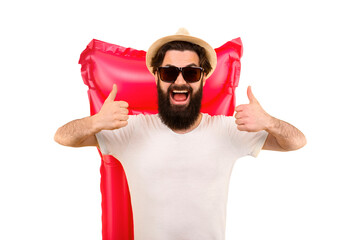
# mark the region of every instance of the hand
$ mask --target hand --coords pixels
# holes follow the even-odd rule
[[[124,127],[128,124],[127,120],[129,119],[128,112],[129,114],[128,108],[128,103],[124,101],[114,101],[117,93],[117,86],[118,85],[114,84],[112,90],[105,101],[101,109],[98,113],[93,116],[93,123],[97,131],[106,130],[112,130]]]
[[[253,94],[250,85],[247,90],[247,95],[249,100],[249,104],[238,105],[235,109],[236,113],[235,115],[237,127],[240,131],[257,132],[263,130],[267,130],[273,120],[271,116],[264,111],[258,101]]]

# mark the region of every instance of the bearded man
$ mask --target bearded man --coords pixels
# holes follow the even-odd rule
[[[73,147],[96,146],[100,148],[102,153],[116,157],[123,165],[129,186],[133,211],[135,240],[175,240],[179,239],[194,240],[205,239],[224,240],[225,236],[226,207],[230,175],[234,164],[238,158],[249,155],[256,157],[261,149],[281,151],[287,151],[299,149],[307,143],[304,135],[292,125],[273,117],[264,111],[249,87],[247,92],[250,104],[236,106],[235,117],[211,116],[200,112],[203,88],[216,66],[216,53],[210,45],[201,39],[193,37],[182,29],[177,34],[159,39],[149,48],[146,58],[147,67],[154,76],[157,86],[159,113],[154,115],[144,115],[128,116],[128,103],[121,101],[115,101],[117,86],[115,85],[98,113],[92,116],[70,122],[58,129],[54,139],[60,144]]]

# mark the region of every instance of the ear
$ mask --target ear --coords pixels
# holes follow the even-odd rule
[[[207,75],[205,73],[202,78],[203,83],[203,87],[204,87],[207,79]]]
[[[158,76],[158,72],[156,71],[155,70],[154,77],[156,85],[158,85],[158,78],[159,80]]]

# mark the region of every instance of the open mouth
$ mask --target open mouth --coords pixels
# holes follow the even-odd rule
[[[189,95],[190,95],[188,90],[172,90],[170,94],[171,98],[171,102],[175,105],[183,105],[188,103],[189,99]]]

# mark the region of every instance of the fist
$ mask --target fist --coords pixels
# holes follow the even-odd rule
[[[124,127],[128,124],[129,114],[128,107],[128,103],[124,101],[114,101],[117,94],[117,86],[118,85],[114,84],[112,90],[105,101],[101,109],[98,113],[94,115],[94,120],[96,127],[99,131],[104,130],[112,130]]]
[[[241,131],[256,132],[267,129],[270,124],[272,120],[272,117],[264,111],[258,101],[253,94],[250,85],[247,90],[247,95],[249,100],[249,104],[238,105],[235,109],[236,112],[235,117],[235,123],[237,124],[237,128]]]

